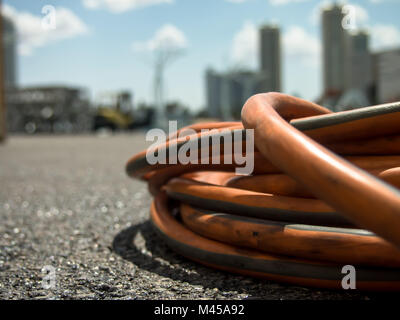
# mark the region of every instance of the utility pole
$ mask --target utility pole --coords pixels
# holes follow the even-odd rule
[[[5,100],[4,79],[4,51],[3,38],[4,40],[3,31],[3,20],[2,5],[2,1],[0,0],[0,56],[0,143],[4,142],[6,138],[6,107]]]
[[[156,60],[154,68],[154,93],[155,115],[155,121],[154,125],[157,127],[162,128],[166,127],[166,115],[164,106],[163,93],[163,84],[164,62]]]
[[[155,50],[154,55],[154,99],[155,107],[154,126],[163,129],[167,129],[168,125],[167,121],[168,119],[166,114],[164,96],[164,72],[166,67],[176,58],[182,53],[181,49],[168,46],[161,46]]]

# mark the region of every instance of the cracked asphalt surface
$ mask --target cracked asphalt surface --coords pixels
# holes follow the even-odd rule
[[[124,170],[125,163],[132,155],[146,147],[144,132],[128,135],[118,135],[103,137],[86,135],[82,136],[12,136],[0,149],[0,299],[359,299],[389,298],[388,294],[366,294],[344,291],[333,291],[303,288],[239,276],[214,270],[190,261],[176,254],[160,241],[148,221],[150,198],[145,184],[127,177]],[[54,282],[46,282],[46,275],[41,269],[46,266],[52,266],[55,273]]]

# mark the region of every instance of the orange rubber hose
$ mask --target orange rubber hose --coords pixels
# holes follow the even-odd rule
[[[307,101],[279,93],[253,95],[242,108],[242,122],[218,122],[197,124],[183,128],[169,135],[165,142],[155,148],[156,152],[166,154],[166,163],[149,164],[146,156],[150,149],[133,156],[127,163],[126,170],[129,176],[147,181],[155,200],[151,209],[151,220],[156,230],[171,248],[197,262],[227,271],[300,285],[341,289],[342,271],[343,265],[353,265],[357,272],[357,290],[400,290],[400,102],[337,113]],[[198,152],[189,164],[171,161],[172,150],[188,150],[189,146],[195,146]],[[254,161],[254,171],[248,175],[237,175],[234,170],[244,166],[235,156],[245,156]],[[246,149],[249,141],[245,131],[250,129],[254,130],[254,149]],[[236,150],[231,139],[240,134],[242,147]],[[202,129],[214,129],[207,133]]]

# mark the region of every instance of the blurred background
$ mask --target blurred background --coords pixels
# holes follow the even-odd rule
[[[279,91],[313,101],[337,111],[400,100],[400,0],[354,0],[341,3],[315,0],[1,0],[0,28],[0,135],[0,174],[0,299],[198,299],[371,299],[358,293],[322,291],[283,285],[221,273],[190,262],[171,252],[156,236],[148,220],[151,198],[143,182],[129,178],[124,170],[129,157],[147,148],[146,131],[153,127],[168,128],[168,120],[177,120],[178,127],[199,121],[240,119],[241,107],[251,95],[262,92]],[[57,274],[53,288],[43,287],[44,271],[53,268]]]
[[[207,119],[231,120],[240,118],[240,110],[247,98],[259,92],[278,91],[305,98],[337,111],[400,100],[400,0],[358,0],[337,2],[313,0],[55,0],[3,0],[1,7],[2,14],[4,95],[2,113],[2,134],[72,133],[133,130],[157,126],[165,127],[168,120],[178,120],[178,126]]]

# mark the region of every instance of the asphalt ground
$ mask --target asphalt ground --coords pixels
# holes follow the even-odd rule
[[[220,272],[187,260],[170,250],[155,234],[149,222],[149,207],[151,200],[145,184],[127,177],[124,170],[125,163],[132,155],[146,147],[145,133],[135,133],[130,135],[98,136],[12,136],[0,148],[0,299],[284,299],[354,299],[361,300],[389,298],[394,296],[389,294],[368,294],[345,290],[341,291],[320,290],[287,285]]]

